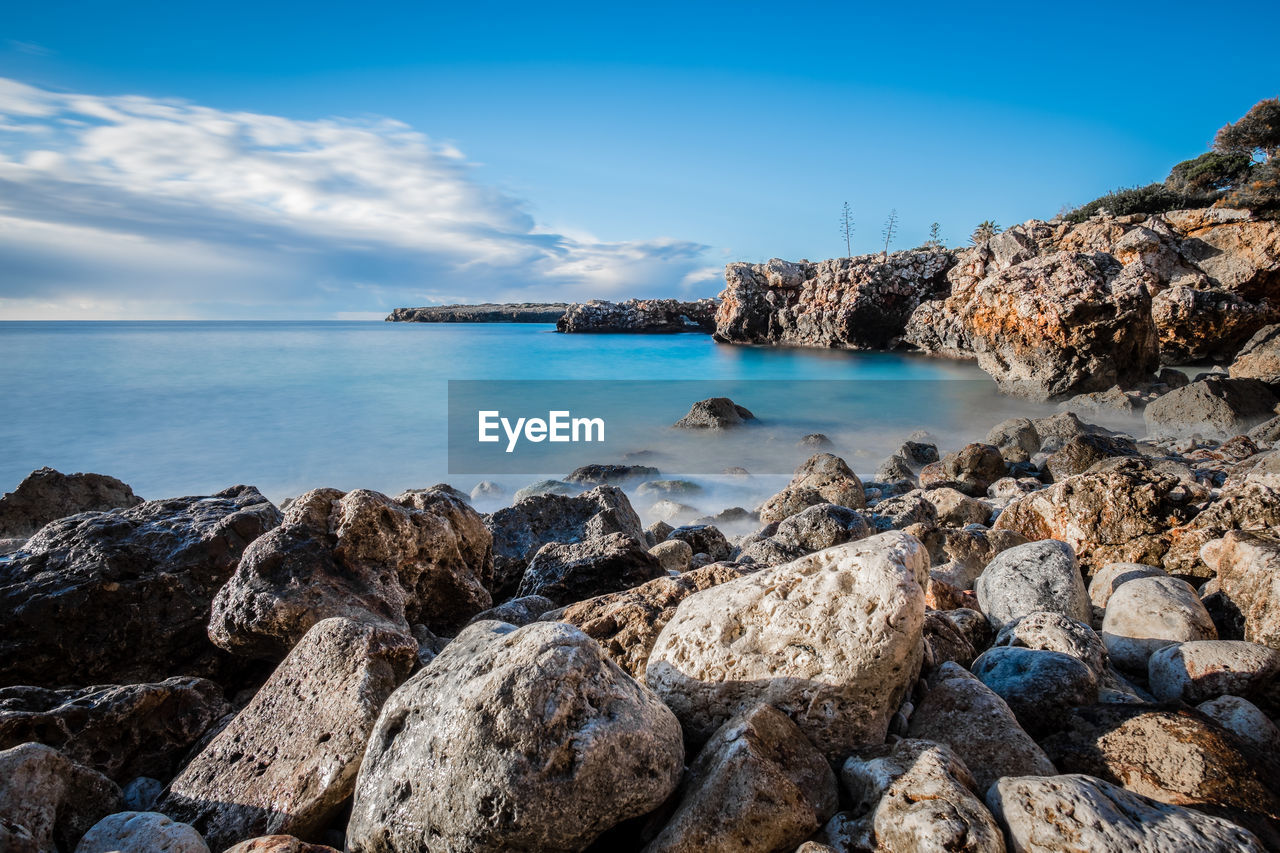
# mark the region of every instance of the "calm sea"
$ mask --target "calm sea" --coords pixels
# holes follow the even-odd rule
[[[444,481],[468,491],[481,479],[495,479],[513,489],[538,478],[529,473],[449,474],[446,439],[447,380],[700,380],[724,383],[767,424],[742,451],[759,467],[787,470],[810,451],[794,446],[805,432],[824,431],[860,474],[870,475],[882,457],[916,426],[934,431],[944,445],[981,438],[989,426],[1012,413],[1041,414],[1052,410],[1001,397],[976,366],[904,355],[718,345],[703,335],[559,335],[550,326],[503,324],[462,325],[367,322],[2,322],[0,326],[0,396],[6,411],[0,422],[0,490],[10,490],[33,468],[102,472],[120,477],[146,498],[208,493],[236,483],[251,483],[276,500],[319,486],[372,488],[389,493]],[[692,403],[674,392],[667,408],[639,399],[625,417],[634,437],[652,429],[652,442],[636,439],[631,450],[668,451],[669,424]],[[860,382],[857,400],[843,407],[833,404],[827,383],[838,380]],[[818,389],[801,404],[743,384],[759,380],[761,389],[791,386]],[[666,454],[663,476],[680,476],[692,457]],[[770,492],[779,478],[769,476],[755,485],[756,493]],[[725,502],[748,503],[755,495],[733,494]],[[704,496],[702,508],[714,513],[718,498]]]

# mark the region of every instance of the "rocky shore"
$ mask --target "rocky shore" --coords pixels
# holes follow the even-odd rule
[[[569,307],[569,303],[484,303],[467,305],[450,305],[395,309],[385,320],[389,322],[461,323],[556,323]]]
[[[712,299],[684,302],[672,299],[633,299],[618,303],[596,300],[571,305],[557,323],[557,331],[564,333],[615,332],[646,333],[711,332],[715,330],[715,317],[719,302]]]
[[[956,448],[915,433],[873,471],[854,471],[855,447],[815,453],[768,499],[681,526],[645,521],[664,500],[702,500],[698,485],[642,465],[592,465],[524,491],[512,504],[484,514],[447,484],[393,495],[319,488],[275,506],[250,485],[209,495],[143,501],[117,479],[41,469],[0,502],[10,541],[0,562],[0,849],[7,851],[250,851],[593,850],[597,851],[1280,850],[1280,443],[1280,416],[1258,403],[1277,380],[1271,328],[1260,330],[1237,365],[1262,377],[1209,377],[1168,392],[1147,407],[1146,435],[1118,435],[1069,413],[1003,422]],[[711,440],[751,414],[720,397],[690,411]],[[496,486],[479,484],[476,501],[494,499]]]

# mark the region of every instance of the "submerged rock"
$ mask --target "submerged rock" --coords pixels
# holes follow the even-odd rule
[[[748,421],[755,420],[753,413],[725,397],[715,397],[695,402],[688,413],[674,424],[674,427],[682,429],[703,429],[718,430],[740,426]]]

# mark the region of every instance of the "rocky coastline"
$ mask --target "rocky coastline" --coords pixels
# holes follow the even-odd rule
[[[1070,412],[1004,421],[955,448],[915,433],[873,470],[853,470],[858,448],[821,445],[782,488],[755,505],[668,524],[667,504],[707,500],[698,485],[646,465],[598,464],[529,488],[503,507],[496,485],[481,482],[470,496],[446,484],[395,494],[318,488],[276,506],[250,485],[201,496],[144,501],[113,477],[40,470],[0,501],[8,557],[0,558],[0,846],[7,851],[378,851],[463,850],[798,850],[1280,850],[1280,588],[1280,426],[1275,325],[1259,330],[1231,369],[1166,392],[1147,407],[1144,435],[1116,434]],[[696,402],[682,425],[714,436],[753,418],[740,404],[718,398]]]
[[[687,302],[671,299],[633,299],[617,303],[598,300],[572,304],[557,322],[557,331],[564,333],[651,333],[712,332],[715,328],[715,318],[719,302],[713,298]]]
[[[385,318],[386,322],[458,323],[555,323],[569,307],[569,303],[483,303],[434,306],[411,308],[398,308]]]

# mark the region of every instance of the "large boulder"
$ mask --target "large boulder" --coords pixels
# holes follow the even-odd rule
[[[746,408],[736,404],[728,397],[715,397],[696,402],[692,405],[689,412],[674,424],[674,428],[701,430],[701,429],[720,430],[740,426],[748,421],[755,420],[755,416]]]
[[[1229,373],[1231,378],[1243,378],[1260,380],[1271,385],[1280,384],[1280,325],[1269,325],[1257,331],[1242,348],[1230,366]]]
[[[378,853],[435,848],[462,851],[558,849],[579,851],[612,825],[655,809],[676,789],[684,758],[678,721],[656,696],[625,674],[591,639],[573,626],[543,621],[518,629],[502,623],[484,622],[467,627],[438,657],[405,684],[387,702],[369,741],[356,789],[346,846],[351,853]]]
[[[216,850],[265,834],[284,833],[307,837],[318,833],[334,818],[353,791],[366,744],[383,703],[410,670],[418,649],[412,638],[339,616],[315,623],[246,706],[174,779],[156,810],[196,827]]]
[[[833,548],[696,593],[682,601],[650,653],[645,679],[678,715],[690,742],[702,743],[732,715],[762,701],[789,713],[818,749],[835,762],[857,747],[883,742],[890,720],[919,672],[928,556],[918,539],[895,531]]]
[[[98,822],[84,835],[74,853],[209,853],[209,849],[201,835],[192,826],[174,821],[160,813],[129,811],[111,815]]]
[[[1036,612],[1006,624],[997,635],[993,645],[999,647],[1010,647],[1059,652],[1075,659],[1086,665],[1100,679],[1107,673],[1107,652],[1104,643],[1094,630],[1086,623],[1055,612]]]
[[[0,750],[28,742],[39,742],[58,749],[64,756],[102,773],[121,785],[139,776],[170,779],[183,755],[216,722],[231,710],[219,685],[201,678],[175,676],[158,683],[101,686],[58,690],[27,686],[0,688]]]
[[[1012,621],[1037,612],[1055,612],[1087,623],[1092,615],[1088,594],[1072,548],[1064,542],[1048,539],[1016,546],[997,554],[978,577],[974,587],[982,610],[997,629]]]
[[[1161,701],[1179,701],[1196,704],[1228,694],[1244,697],[1273,692],[1277,689],[1276,677],[1280,672],[1280,650],[1247,641],[1203,640],[1169,645],[1153,653],[1148,662],[1148,677],[1152,694]],[[1268,699],[1280,698],[1268,695]]]
[[[1050,777],[1009,777],[1001,779],[987,791],[986,802],[1004,829],[1012,850],[1030,853],[1054,853],[1065,850],[1095,853],[1164,853],[1175,850],[1190,853],[1262,853],[1264,848],[1250,832],[1228,821],[1138,795],[1113,784],[1086,775],[1070,774]]]
[[[1086,472],[1095,464],[1106,459],[1116,457],[1136,457],[1138,453],[1135,443],[1127,438],[1097,434],[1086,434],[1072,437],[1045,460],[1044,466],[1050,473],[1054,481],[1060,481],[1072,476]]]
[[[1037,736],[1053,729],[1073,707],[1095,703],[1098,697],[1099,676],[1092,668],[1078,659],[1062,652],[1016,646],[997,646],[986,651],[972,663],[972,673],[1007,703],[1024,729]]]
[[[625,533],[643,542],[644,530],[640,520],[624,492],[615,486],[600,486],[578,495],[540,494],[517,500],[514,505],[497,511],[486,517],[485,522],[493,537],[494,573],[492,591],[494,599],[500,601],[514,595],[529,563],[541,547],[549,543],[571,543],[614,533]]]
[[[632,676],[643,679],[650,652],[660,633],[674,614],[680,602],[692,594],[743,576],[744,572],[728,564],[713,564],[681,574],[677,577],[661,577],[631,589],[595,597],[546,614],[545,618],[566,622],[576,626],[599,643],[605,652],[620,666]]]
[[[252,541],[280,523],[281,513],[253,487],[237,486],[211,496],[152,501],[108,513],[87,513],[51,522],[26,544],[27,555],[0,564],[0,686],[17,684],[51,686],[158,681],[175,674],[204,675],[217,668],[220,654],[205,635],[211,603]]]
[[[1146,674],[1149,656],[1159,649],[1172,643],[1217,639],[1217,632],[1212,619],[1193,588],[1182,579],[1158,576],[1138,578],[1120,586],[1110,597],[1102,624],[1101,635],[1112,661],[1120,668]]]
[[[1241,531],[1230,531],[1219,541],[1206,546],[1206,560],[1216,572],[1218,587],[1227,604],[1243,622],[1243,638],[1280,650],[1280,540],[1273,536]]]
[[[1250,531],[1271,536],[1280,526],[1280,484],[1258,470],[1272,465],[1276,459],[1268,459],[1268,463],[1261,463],[1241,481],[1229,480],[1221,490],[1219,497],[1187,523],[1168,531],[1169,547],[1162,559],[1162,566],[1170,573],[1206,579],[1214,574],[1201,555],[1209,543],[1235,531]]]
[[[985,497],[991,485],[1008,474],[1008,466],[998,448],[989,444],[973,443],[967,445],[957,452],[948,454],[940,460],[942,483],[953,483],[955,489],[974,497]],[[925,479],[922,474],[922,486]]]
[[[1220,441],[1246,433],[1252,428],[1275,416],[1278,399],[1266,384],[1256,379],[1212,378],[1197,381],[1163,395],[1144,408],[1144,418],[1149,435],[1155,438],[1182,438],[1194,436]]]
[[[657,557],[650,554],[639,540],[623,533],[614,533],[574,543],[548,543],[537,552],[525,572],[517,592],[519,596],[541,595],[561,606],[596,596],[634,587],[665,574]]]
[[[819,453],[809,458],[796,469],[788,486],[765,502],[759,510],[761,524],[768,524],[781,521],[811,506],[826,503],[857,509],[867,505],[863,485],[844,460],[829,453]]]
[[[0,538],[27,538],[51,521],[85,512],[107,511],[132,507],[143,502],[126,483],[107,475],[88,473],[64,474],[45,466],[29,474],[14,491],[0,496]]]
[[[68,759],[52,748],[40,744],[28,743],[0,752],[0,849],[8,853],[65,853],[74,850],[81,837],[103,817],[119,810],[121,790],[107,778]]]
[[[837,782],[829,764],[786,715],[769,705],[757,705],[731,718],[709,740],[690,767],[681,790],[679,803],[662,832],[645,849],[645,853],[682,853],[693,850],[726,853],[748,849],[791,850],[821,826],[835,811],[838,804]]]

